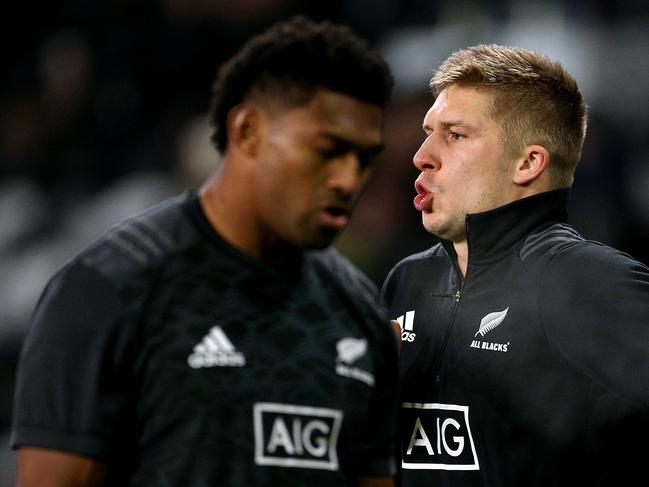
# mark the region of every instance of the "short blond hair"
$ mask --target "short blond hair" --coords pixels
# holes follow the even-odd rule
[[[493,93],[492,115],[502,129],[504,154],[514,156],[520,154],[526,145],[535,144],[545,147],[551,155],[550,172],[553,187],[566,187],[572,184],[574,173],[582,151],[587,125],[586,105],[576,82],[560,63],[533,51],[491,44],[473,46],[456,52],[447,58],[436,71],[430,82],[431,92],[435,98],[446,88],[452,85],[475,86]]]

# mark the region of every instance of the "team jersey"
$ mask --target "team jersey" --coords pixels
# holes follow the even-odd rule
[[[467,216],[468,266],[464,280],[459,277],[453,245],[444,241],[424,252],[404,259],[391,271],[384,286],[384,297],[393,317],[401,323],[403,342],[400,355],[400,434],[402,457],[401,477],[404,487],[417,487],[437,485],[518,487],[643,485],[649,433],[649,269],[627,255],[599,243],[585,240],[566,222],[567,189],[533,196],[484,213]]]
[[[280,268],[270,267],[230,246],[211,228],[194,193],[186,193],[118,226],[67,264],[49,283],[35,311],[31,328],[21,353],[14,408],[13,446],[36,446],[91,456],[110,465],[109,486],[200,486],[355,485],[359,476],[387,476],[394,473],[393,449],[396,409],[397,357],[394,335],[379,306],[373,285],[334,250],[306,251]]]

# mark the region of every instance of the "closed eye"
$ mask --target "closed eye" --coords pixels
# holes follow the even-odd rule
[[[358,159],[360,164],[363,169],[367,168],[373,165],[379,154],[383,149],[382,145],[373,146],[368,149],[362,149],[350,143],[338,141],[338,142],[328,147],[319,149],[318,152],[320,156],[323,160],[328,160],[349,155],[350,154],[355,154]]]
[[[382,145],[376,146],[366,150],[362,150],[358,152],[358,155],[360,163],[363,168],[367,168],[373,166],[376,160],[383,149]]]

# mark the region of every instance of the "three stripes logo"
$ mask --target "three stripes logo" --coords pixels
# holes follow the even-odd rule
[[[201,368],[218,366],[235,367],[241,367],[245,366],[246,362],[245,356],[241,352],[237,351],[220,326],[213,326],[201,342],[194,347],[192,352],[188,358],[188,363],[191,368]]]
[[[400,326],[402,331],[402,335],[401,337],[403,342],[413,342],[416,337],[416,333],[413,332],[414,324],[415,310],[409,310],[405,314],[398,317],[396,319]]]

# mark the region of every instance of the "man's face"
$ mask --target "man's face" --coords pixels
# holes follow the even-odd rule
[[[423,127],[427,136],[412,160],[421,173],[415,183],[417,194],[414,201],[415,207],[422,212],[422,221],[426,230],[442,238],[458,243],[466,239],[465,218],[467,214],[480,212],[492,209],[512,201],[512,178],[514,173],[515,161],[511,159],[504,159],[501,138],[501,128],[490,116],[491,95],[474,87],[452,85],[440,93],[424,119]]]
[[[266,129],[263,134],[256,164],[254,187],[249,188],[262,227],[269,242],[285,242],[305,248],[322,248],[328,246],[347,224],[358,196],[368,178],[373,158],[382,149],[382,108],[333,91],[318,89],[311,101],[302,106],[268,112]]]

